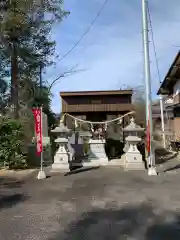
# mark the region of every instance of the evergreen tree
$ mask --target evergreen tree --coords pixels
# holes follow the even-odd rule
[[[52,64],[51,58],[54,53],[55,47],[55,42],[50,39],[50,32],[52,28],[52,24],[56,21],[61,21],[63,17],[69,13],[62,10],[62,0],[43,0],[39,1],[27,0],[12,0],[6,2],[3,6],[1,13],[0,29],[1,51],[5,59],[1,63],[1,69],[6,60],[6,67],[8,70],[8,77],[11,79],[10,84],[11,106],[13,106],[14,112],[14,117],[19,118],[20,108],[22,104],[27,106],[31,105],[28,101],[33,98],[34,91],[31,87],[35,88],[39,85],[37,83],[39,80],[39,71],[40,67],[46,68],[48,66]],[[2,80],[8,81],[5,72],[1,74],[4,76]],[[28,94],[24,93],[27,89]],[[26,97],[30,95],[30,99]]]

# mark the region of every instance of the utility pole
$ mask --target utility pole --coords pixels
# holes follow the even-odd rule
[[[165,130],[164,115],[164,106],[163,97],[164,96],[160,95],[160,103],[161,117],[161,126],[162,130],[163,142],[163,147],[166,148],[166,141]]]
[[[143,35],[144,55],[144,62],[145,78],[146,98],[146,128],[149,133],[150,138],[149,141],[150,148],[148,149],[150,150],[148,154],[148,175],[157,175],[155,167],[155,155],[153,147],[153,141],[152,143],[153,137],[153,130],[152,111],[152,106],[151,87],[151,83],[150,66],[149,47],[149,43],[148,24],[147,5],[148,0],[142,0],[142,10],[143,30]]]

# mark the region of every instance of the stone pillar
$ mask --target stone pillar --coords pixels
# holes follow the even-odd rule
[[[105,152],[105,140],[99,139],[90,139],[89,144],[90,142],[90,155],[89,153],[88,161],[83,163],[83,166],[95,166],[108,165],[108,159]]]

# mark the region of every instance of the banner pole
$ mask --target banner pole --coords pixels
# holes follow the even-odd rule
[[[40,109],[41,115],[41,127],[40,125],[41,129],[41,142],[42,146],[41,155],[40,154],[41,157],[40,170],[37,177],[39,179],[45,179],[46,177],[45,170],[44,172],[43,165],[43,118],[42,120],[43,116],[42,105]]]
[[[43,140],[43,131],[42,133],[43,128],[42,125],[43,127],[43,122],[42,117],[43,113],[42,115],[42,107],[40,108],[41,112],[41,136],[42,140],[41,141]],[[43,143],[42,141],[42,145],[41,158],[41,168],[40,168],[42,173],[43,169]]]

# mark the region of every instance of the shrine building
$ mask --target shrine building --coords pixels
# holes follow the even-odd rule
[[[86,120],[92,122],[101,122],[115,119],[123,115],[133,111],[132,96],[133,90],[115,90],[113,91],[89,91],[67,92],[62,92],[60,93],[62,104],[62,114],[68,114],[79,119]],[[130,116],[126,116],[128,117],[122,118],[120,125],[116,121],[108,125],[104,135],[106,142],[105,147],[106,153],[109,159],[119,157],[123,154],[124,140],[124,136],[123,127],[129,124]],[[75,122],[72,117],[65,117],[65,123],[69,129],[73,129],[76,133],[77,139],[79,135],[78,130],[75,130]],[[88,124],[83,124],[81,126],[81,130],[90,131],[92,126]],[[94,130],[100,126],[93,124]],[[87,126],[82,129],[82,127],[86,125]]]
[[[132,96],[133,90],[114,90],[112,91],[88,91],[66,92],[62,92],[60,93],[62,104],[62,113],[67,113],[81,119],[91,121],[93,122],[110,120],[125,114],[133,110],[132,100]]]

